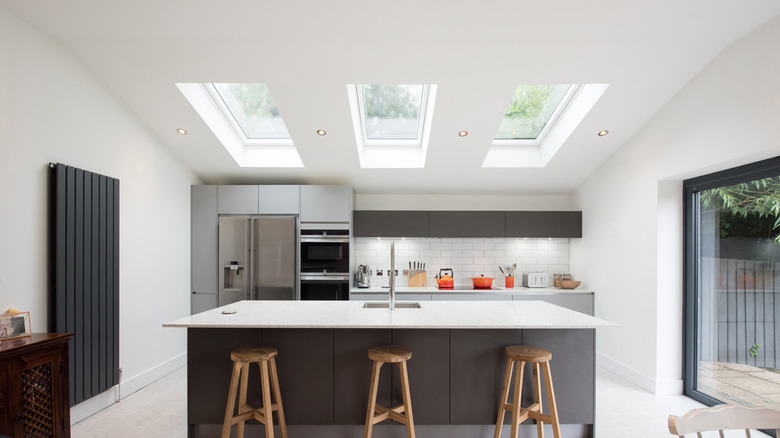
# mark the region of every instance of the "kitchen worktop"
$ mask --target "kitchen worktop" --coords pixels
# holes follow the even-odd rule
[[[166,323],[164,327],[213,328],[379,328],[404,329],[436,328],[457,329],[569,329],[615,327],[613,323],[541,301],[478,302],[434,301],[421,301],[418,309],[364,309],[362,301],[242,301]],[[236,311],[232,314],[222,314],[223,310]]]
[[[506,288],[501,286],[490,289],[475,289],[472,287],[458,287],[451,289],[440,289],[435,286],[424,286],[418,287],[396,286],[396,293],[402,294],[407,293],[424,293],[428,294],[449,293],[520,293],[543,294],[590,294],[595,293],[593,289],[580,288],[574,289],[564,289],[552,287],[544,288],[530,288],[521,286],[512,288]],[[368,288],[354,288],[350,289],[350,293],[378,293],[388,294],[389,287],[373,286]]]

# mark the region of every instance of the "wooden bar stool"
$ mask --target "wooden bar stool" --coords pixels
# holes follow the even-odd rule
[[[229,438],[231,426],[237,423],[237,438],[243,438],[246,420],[253,418],[264,424],[267,438],[273,438],[273,411],[277,412],[282,438],[287,438],[287,432],[280,392],[275,359],[278,353],[277,348],[262,346],[242,347],[231,351],[231,358],[234,363],[228,398],[226,411],[221,438]],[[260,366],[261,374],[262,408],[255,408],[247,404],[247,392],[249,368],[250,363],[256,363]],[[236,395],[240,379],[241,384],[238,408],[238,412],[234,415],[235,409]],[[275,403],[271,403],[271,388],[273,388]]]
[[[387,419],[391,419],[406,425],[408,438],[414,438],[415,436],[409,385],[406,362],[412,355],[412,350],[402,347],[390,345],[369,348],[368,357],[373,361],[373,365],[364,437],[368,438],[372,436],[373,425]],[[401,381],[403,400],[402,404],[392,408],[387,408],[376,403],[381,366],[385,363],[394,363],[398,364]]]
[[[552,356],[551,352],[543,348],[531,346],[506,346],[507,363],[501,398],[499,406],[494,438],[499,438],[502,430],[505,410],[511,411],[512,420],[511,438],[517,438],[519,424],[529,418],[536,420],[538,437],[544,438],[543,426],[544,422],[552,424],[554,438],[561,438],[560,427],[549,364]],[[523,372],[526,362],[532,362],[534,389],[534,403],[526,408],[520,406],[522,391]],[[548,404],[550,411],[549,415],[543,413],[541,397],[541,383],[539,370],[540,364],[543,370],[547,391]],[[517,364],[512,404],[508,403],[508,395],[512,377],[512,369]]]

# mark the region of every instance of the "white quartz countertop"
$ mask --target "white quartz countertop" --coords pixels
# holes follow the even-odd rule
[[[616,324],[542,301],[512,301],[508,302],[472,301],[421,301],[419,309],[362,309],[364,302],[356,301],[241,301],[166,323],[163,327],[214,328],[403,328],[460,329],[565,329],[617,327]],[[236,313],[226,314],[222,311],[234,311]]]
[[[507,288],[500,286],[489,289],[475,289],[472,287],[458,287],[451,289],[440,289],[435,286],[423,286],[419,287],[397,286],[396,293],[424,293],[428,294],[453,293],[505,293],[528,294],[548,294],[552,295],[557,294],[574,294],[581,295],[594,293],[594,289],[584,289],[580,288],[574,289],[564,289],[552,287],[546,288],[533,288],[523,287]],[[350,289],[351,293],[378,293],[389,294],[389,287],[372,286],[368,288],[354,288]]]

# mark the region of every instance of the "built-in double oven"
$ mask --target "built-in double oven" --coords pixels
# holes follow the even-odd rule
[[[349,300],[349,230],[343,230],[301,230],[300,245],[301,268],[300,283],[300,300]]]

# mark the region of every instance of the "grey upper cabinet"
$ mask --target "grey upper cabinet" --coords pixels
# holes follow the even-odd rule
[[[217,197],[217,186],[191,186],[191,286],[192,292],[217,293],[217,286],[218,232]]]
[[[259,201],[259,214],[300,214],[300,186],[296,185],[261,185],[258,187]]]
[[[353,219],[353,233],[354,237],[429,237],[430,225],[430,213],[427,211],[375,211],[366,210],[362,211],[355,211]]]
[[[219,214],[259,214],[259,190],[257,185],[218,185],[217,188],[217,206]]]
[[[430,237],[466,237],[475,238],[504,237],[505,229],[505,211],[430,211]]]
[[[508,211],[506,214],[506,237],[573,238],[582,238],[582,211]]]
[[[352,190],[350,186],[327,185],[304,185],[300,187],[300,218],[301,222],[318,222],[323,223],[330,222],[349,223],[351,218],[352,198]]]

